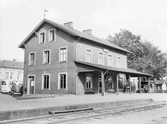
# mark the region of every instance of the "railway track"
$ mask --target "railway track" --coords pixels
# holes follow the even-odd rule
[[[16,120],[6,121],[0,122],[0,124],[36,124],[55,124],[71,122],[76,121],[92,118],[94,118],[108,115],[112,115],[119,114],[124,112],[135,111],[141,111],[153,109],[157,108],[162,107],[167,104],[167,102],[153,102],[151,103],[137,104],[133,104],[124,106],[120,106],[109,108],[99,108],[92,109],[94,108],[89,108],[66,111],[54,112],[55,111],[50,112],[49,111],[50,115],[44,116],[39,117],[31,118]]]

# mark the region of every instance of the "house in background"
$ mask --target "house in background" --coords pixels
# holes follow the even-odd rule
[[[84,30],[82,32],[75,30],[72,22],[64,23],[64,25],[59,24],[46,19],[43,19],[32,31],[22,42],[18,47],[24,49],[24,86],[27,90],[23,93],[26,94],[84,94],[92,92],[95,93],[102,93],[104,96],[105,92],[109,93],[114,91],[118,93],[123,91],[125,84],[131,85],[129,80],[131,76],[139,77],[144,76],[150,77],[151,75],[143,73],[133,70],[127,68],[127,55],[128,51],[109,42],[105,40],[96,37],[92,35],[92,29]]]
[[[165,80],[156,80],[155,83],[155,91],[162,91],[163,92],[167,90],[167,81]]]
[[[144,87],[146,86],[147,88],[149,84],[150,85],[149,88],[150,86],[149,91],[151,93],[153,93],[155,90],[155,82],[154,84],[155,81],[150,79],[149,81],[148,78],[144,76],[142,77],[141,78],[141,89],[143,93],[144,91]],[[140,91],[139,92],[140,88],[139,79],[138,77],[131,77],[130,80],[132,84],[132,92],[136,92],[139,93]]]
[[[11,82],[22,82],[23,84],[23,64],[24,66],[23,62],[19,62],[14,59],[12,60],[14,61],[4,60],[0,60],[0,80],[7,80]]]

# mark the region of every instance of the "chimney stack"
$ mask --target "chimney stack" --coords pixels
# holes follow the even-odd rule
[[[64,25],[68,27],[73,28],[73,22],[72,21],[64,23]]]
[[[83,30],[83,32],[89,35],[92,35],[92,29],[86,29],[88,30]]]
[[[13,62],[16,62],[16,59],[13,59]]]

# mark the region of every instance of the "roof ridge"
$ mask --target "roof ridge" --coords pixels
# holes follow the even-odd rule
[[[43,19],[31,32],[19,45],[18,47],[20,48],[24,48],[24,45],[32,34],[44,23],[47,23],[53,25],[53,26],[58,28],[74,36],[76,36],[84,38],[97,43],[105,45],[109,47],[113,47],[112,48],[120,50],[125,52],[129,53],[131,52],[127,50],[112,43],[108,41],[98,37],[97,36],[89,35],[81,31],[77,30],[73,28],[68,27],[64,25],[58,23],[47,19]]]

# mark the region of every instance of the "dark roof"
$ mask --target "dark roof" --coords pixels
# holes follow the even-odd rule
[[[1,60],[0,63],[0,68],[10,68],[19,69],[23,69],[24,64],[22,63],[24,62],[13,61],[5,60]]]
[[[28,40],[31,36],[31,35],[37,31],[43,23],[47,23],[66,32],[74,36],[76,36],[84,38],[94,42],[108,46],[122,51],[130,53],[131,52],[127,50],[115,45],[110,42],[106,40],[101,39],[91,35],[89,35],[85,33],[81,32],[69,27],[56,23],[47,19],[43,19],[33,30],[21,43],[18,47],[20,48],[24,48],[24,43],[25,45],[28,41]]]
[[[155,84],[161,84],[165,83],[165,80],[159,80],[155,81]]]
[[[126,68],[120,68],[108,66],[101,65],[99,64],[95,64],[86,62],[75,60],[73,61],[76,63],[83,64],[89,66],[90,66],[101,69],[115,71],[113,72],[127,73],[132,75],[130,76],[138,76],[136,75],[143,76],[153,76],[153,75],[140,72],[138,72],[138,71]]]

